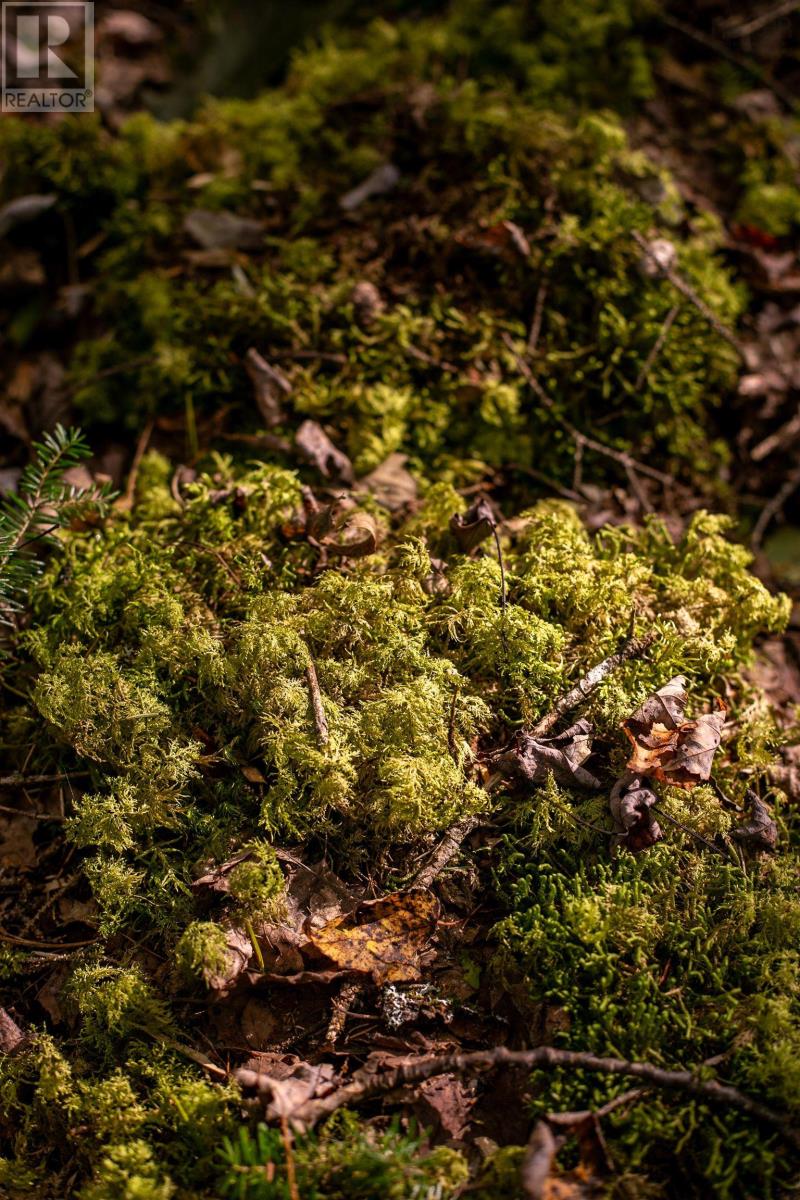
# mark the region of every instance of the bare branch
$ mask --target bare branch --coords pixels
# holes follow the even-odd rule
[[[534,736],[538,737],[548,733],[557,723],[560,718],[588,697],[605,678],[626,661],[643,655],[656,639],[655,630],[638,637],[629,637],[619,650],[591,668],[572,688],[559,699],[553,707],[537,724],[530,733]]]
[[[521,1067],[529,1070],[567,1068],[635,1078],[650,1086],[669,1091],[684,1092],[710,1104],[737,1110],[776,1129],[795,1149],[800,1150],[800,1131],[790,1118],[733,1087],[702,1076],[690,1070],[669,1070],[650,1063],[596,1056],[590,1053],[542,1046],[529,1050],[514,1051],[501,1046],[491,1049],[459,1054],[412,1058],[398,1066],[379,1073],[361,1069],[348,1082],[326,1095],[303,1102],[291,1114],[292,1123],[309,1126],[343,1106],[356,1104],[410,1084],[415,1084],[441,1074],[471,1074],[503,1067]]]

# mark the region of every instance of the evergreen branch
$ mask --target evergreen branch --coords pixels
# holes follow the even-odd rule
[[[9,623],[10,615],[21,608],[23,598],[41,571],[42,563],[37,555],[24,553],[33,545],[53,544],[57,530],[64,528],[77,517],[91,510],[103,515],[113,494],[107,485],[80,488],[65,482],[65,473],[90,455],[90,450],[77,427],[67,430],[58,424],[52,433],[47,433],[33,447],[34,457],[22,474],[17,492],[7,495],[0,505],[0,622]]]

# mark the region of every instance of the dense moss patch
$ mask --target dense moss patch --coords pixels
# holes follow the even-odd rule
[[[134,496],[61,532],[5,649],[0,737],[12,770],[66,776],[66,820],[42,824],[41,839],[75,871],[93,945],[70,947],[47,996],[31,983],[42,957],[21,945],[0,957],[1,1000],[29,1017],[28,1041],[0,1059],[0,1189],[17,1198],[112,1200],[291,1197],[285,1136],[261,1125],[234,1083],[193,1063],[223,1005],[232,952],[261,974],[259,932],[287,913],[286,861],[327,862],[346,885],[386,893],[410,883],[421,856],[457,818],[482,812],[493,826],[492,851],[444,899],[468,924],[477,885],[481,946],[458,960],[482,1020],[507,992],[518,1039],[713,1071],[790,1114],[799,1108],[797,820],[777,794],[778,852],[736,859],[723,848],[749,784],[760,788],[780,737],[766,701],[742,675],[762,634],[784,628],[789,604],[763,588],[725,518],[698,510],[686,523],[657,520],[588,533],[571,504],[538,498],[579,484],[574,429],[720,498],[728,452],[713,415],[736,380],[737,355],[718,327],[736,325],[747,296],[725,262],[720,219],[683,199],[669,172],[631,144],[621,117],[653,90],[647,2],[575,3],[460,4],[436,21],[373,25],[297,54],[285,85],[251,101],[209,100],[190,121],[161,124],[140,114],[112,134],[97,120],[1,122],[2,197],[54,192],[57,203],[35,226],[48,283],[9,313],[7,344],[23,362],[54,341],[68,361],[70,396],[99,445],[157,418],[154,450],[138,463]],[[651,1095],[604,1118],[617,1196],[780,1196],[795,1167],[775,1134],[744,1118],[676,1095]],[[295,1140],[292,1160],[303,1196],[424,1197],[515,1195],[523,1147],[438,1147],[413,1127],[343,1113]],[[629,753],[620,725],[648,694],[679,673],[688,677],[694,716],[724,697],[730,716],[714,776],[721,788],[662,789],[665,839],[640,857],[614,851],[607,796]],[[487,778],[490,757],[632,631],[656,635],[648,652],[613,671],[580,710],[593,724],[597,792],[547,781],[516,793]],[[330,555],[301,519],[309,481],[326,500],[313,467],[299,470],[290,443],[304,418],[321,421],[363,478],[396,450],[405,453],[420,498],[391,511],[363,490],[349,498],[375,534],[372,553]],[[741,218],[781,235],[797,221],[778,128],[763,124],[748,165],[737,160]],[[626,1086],[604,1076],[547,1072],[535,1075],[529,1115],[601,1106]],[[488,474],[506,511],[495,547],[464,552],[449,523]],[[284,371],[291,387],[266,438],[245,363],[251,345]],[[713,322],[652,267],[634,235],[669,239],[679,275],[705,299]],[[391,188],[352,208],[339,201],[389,162],[397,169]],[[580,440],[597,481],[621,465]],[[323,739],[309,693],[309,664],[314,664],[327,735]],[[244,1055],[238,1028],[220,1061]],[[317,1055],[316,1030],[300,1049]]]
[[[259,427],[242,358],[252,344],[280,362],[294,384],[280,435],[308,416],[327,420],[363,475],[399,448],[427,469],[465,483],[489,467],[512,463],[530,488],[530,468],[569,483],[574,448],[557,419],[566,417],[580,429],[707,484],[727,456],[709,418],[735,379],[736,354],[690,303],[681,303],[670,334],[646,366],[678,296],[670,283],[650,270],[631,234],[668,237],[677,249],[677,266],[724,324],[734,325],[746,299],[718,256],[724,232],[713,214],[687,208],[666,170],[629,145],[620,117],[605,107],[592,108],[576,81],[596,54],[620,60],[629,101],[648,91],[648,62],[632,30],[639,8],[621,3],[613,13],[539,5],[540,38],[525,38],[522,9],[456,9],[448,23],[373,24],[352,44],[328,43],[296,57],[286,86],[252,101],[209,101],[191,121],[166,125],[136,115],[113,137],[90,119],[48,127],[10,119],[0,131],[0,151],[9,163],[3,192],[55,192],[52,237],[69,221],[89,288],[70,365],[71,395],[84,423],[138,427],[147,413],[182,415],[189,454],[196,452],[198,425],[229,405],[236,433]],[[399,172],[396,186],[350,210],[340,209],[341,198],[387,161]],[[535,374],[553,400],[552,412],[534,398],[517,367],[535,321]],[[366,320],[354,302],[354,287],[366,279],[380,290],[380,305]],[[35,345],[37,328],[18,313],[19,341]],[[55,245],[51,286],[65,282]],[[232,215],[261,225],[214,225]]]
[[[692,1064],[723,1050],[734,1078],[793,1106],[792,1076],[777,1069],[796,1042],[790,974],[796,922],[792,859],[783,855],[744,874],[675,832],[645,858],[611,857],[607,838],[592,831],[607,822],[607,795],[565,791],[552,781],[526,798],[483,791],[470,767],[476,755],[540,716],[570,681],[613,649],[630,620],[659,634],[648,659],[623,665],[586,705],[611,773],[626,757],[618,723],[654,688],[676,673],[689,675],[697,705],[726,685],[739,717],[722,777],[741,798],[741,768],[769,762],[770,725],[735,678],[758,632],[781,627],[787,608],[748,573],[746,553],[725,539],[723,519],[699,514],[676,544],[658,521],[589,537],[567,504],[540,503],[502,535],[509,603],[502,613],[499,564],[490,553],[460,554],[444,516],[464,503],[443,484],[409,518],[383,518],[383,542],[375,554],[318,573],[313,546],[285,535],[300,494],[295,475],[265,463],[243,473],[222,460],[189,488],[182,508],[172,499],[161,459],[151,455],[143,464],[135,504],[93,529],[67,534],[31,598],[34,621],[20,641],[31,660],[16,675],[32,700],[8,714],[6,738],[37,746],[37,766],[88,769],[91,779],[75,798],[65,832],[83,859],[110,952],[78,954],[64,988],[79,1042],[62,1046],[44,1034],[4,1067],[7,1111],[18,1130],[16,1166],[3,1169],[18,1189],[31,1170],[40,1190],[62,1152],[52,1139],[50,1102],[57,1094],[65,1121],[95,1129],[93,1142],[78,1141],[83,1170],[96,1171],[86,1196],[126,1195],[132,1179],[149,1180],[144,1196],[208,1187],[211,1158],[195,1158],[198,1108],[217,1139],[237,1120],[234,1096],[174,1062],[168,1049],[186,1019],[173,999],[183,980],[199,988],[225,962],[225,923],[273,920],[283,887],[270,842],[325,840],[331,860],[351,877],[380,863],[388,881],[405,848],[467,812],[491,808],[508,838],[497,869],[508,916],[497,929],[497,977],[524,978],[531,1006],[556,1005],[566,1013],[564,1044]],[[745,1170],[772,1174],[778,1161],[770,1139],[732,1119],[690,1132],[694,1107],[663,1101],[620,1125],[618,1154],[658,1177],[663,1145],[681,1143],[682,1170],[724,1189]],[[709,789],[666,795],[666,811],[708,838],[732,821]],[[542,1106],[576,1108],[609,1094],[606,1082],[573,1077],[543,1084]],[[190,884],[204,869],[245,850],[252,854],[230,873],[229,890],[209,916]],[[330,735],[319,744],[304,672],[315,663]],[[742,1150],[704,1160],[729,1135]],[[149,953],[173,966],[153,976]],[[430,555],[447,563],[436,587]]]

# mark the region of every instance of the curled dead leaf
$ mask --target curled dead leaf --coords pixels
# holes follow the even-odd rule
[[[488,537],[497,526],[497,520],[493,508],[486,497],[480,497],[462,514],[454,514],[450,520],[450,528],[463,552],[468,553]]]
[[[397,892],[374,901],[364,902],[351,914],[335,918],[309,936],[309,947],[343,969],[370,976],[376,984],[411,981],[419,978],[419,958],[429,945],[439,917],[440,906],[434,895],[426,889],[411,889],[404,892]]]
[[[271,428],[281,423],[284,417],[281,405],[281,399],[290,395],[292,390],[290,382],[280,369],[272,366],[263,358],[255,348],[251,347],[245,355],[245,368],[253,385],[256,403],[260,415],[267,427]]]
[[[731,831],[731,837],[748,850],[756,852],[774,850],[777,842],[778,830],[768,805],[758,797],[752,789],[748,789],[746,797],[750,806],[751,815],[749,820],[740,824]]]
[[[592,726],[586,719],[582,719],[568,729],[552,738],[537,738],[526,732],[519,734],[512,748],[495,756],[491,763],[499,773],[517,784],[527,785],[544,783],[550,772],[559,783],[595,789],[600,786],[600,781],[582,765],[592,754]]]
[[[298,450],[307,461],[318,469],[325,479],[337,481],[351,485],[355,480],[351,461],[331,440],[318,422],[307,419],[300,426],[295,435],[295,443]]]
[[[615,783],[610,796],[610,807],[614,822],[618,843],[635,854],[662,840],[663,833],[652,811],[657,799],[647,779],[631,773],[625,773]]]
[[[693,721],[683,719],[687,696],[684,676],[677,676],[648,698],[622,726],[634,749],[627,766],[629,771],[689,790],[709,778],[714,756],[720,742],[727,711],[721,700],[717,711],[702,715]]]

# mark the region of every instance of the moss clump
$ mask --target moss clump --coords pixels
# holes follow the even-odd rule
[[[447,21],[371,25],[352,42],[327,42],[296,57],[285,86],[251,101],[210,101],[191,121],[164,126],[137,115],[113,137],[90,120],[46,126],[11,119],[0,130],[5,194],[54,190],[81,243],[101,239],[90,261],[94,306],[70,362],[75,401],[87,422],[140,425],[147,412],[183,414],[188,453],[197,452],[197,424],[227,404],[237,434],[259,425],[242,359],[251,344],[276,357],[294,383],[280,435],[308,416],[328,420],[362,476],[399,448],[426,469],[467,483],[484,469],[509,463],[570,482],[574,449],[558,418],[615,445],[637,445],[638,455],[708,484],[726,455],[710,416],[735,380],[736,355],[691,304],[683,304],[655,360],[643,370],[677,298],[671,284],[649,272],[632,234],[668,236],[676,248],[679,269],[725,324],[735,324],[746,298],[717,255],[724,232],[710,215],[692,216],[664,169],[630,146],[618,115],[590,104],[597,54],[606,62],[602,88],[609,103],[609,78],[624,75],[628,101],[648,91],[647,60],[634,32],[650,5],[622,2],[610,7],[578,0],[573,5],[457,6]],[[184,219],[197,210],[263,222],[239,249],[202,248],[185,232]],[[342,217],[339,198],[387,159],[401,171],[397,187]],[[535,398],[517,369],[542,288],[547,291],[535,352],[536,376],[552,398],[551,410]],[[384,303],[368,322],[359,317],[353,287],[365,278],[378,285]]]
[[[502,535],[508,602],[502,613],[499,563],[489,553],[460,554],[445,521],[454,499],[448,484],[432,487],[413,515],[388,522],[376,553],[320,572],[312,545],[286,535],[300,491],[296,476],[266,462],[244,471],[219,458],[199,477],[183,507],[171,506],[159,459],[148,459],[132,511],[116,510],[101,526],[67,533],[30,599],[35,623],[19,635],[20,675],[32,699],[11,716],[9,726],[37,744],[37,765],[89,769],[87,789],[74,797],[65,835],[81,849],[107,945],[118,929],[179,968],[174,981],[125,951],[75,964],[65,990],[78,1030],[78,1054],[41,1038],[29,1054],[50,1056],[30,1104],[14,1082],[18,1067],[8,1062],[20,1175],[40,1168],[47,1098],[64,1093],[65,1106],[93,1104],[92,1127],[105,1130],[94,1148],[78,1148],[90,1196],[132,1188],[207,1187],[210,1176],[186,1164],[189,1127],[154,1103],[145,1083],[153,1045],[171,1045],[184,1019],[173,995],[181,977],[208,981],[225,967],[226,924],[279,918],[285,885],[272,845],[281,837],[321,844],[343,871],[371,870],[399,848],[489,804],[510,833],[497,870],[508,916],[498,929],[498,970],[527,980],[532,1004],[558,1004],[570,1014],[569,1044],[687,1064],[736,1045],[730,1069],[743,1084],[768,1089],[786,1107],[795,1104],[791,1072],[776,1069],[798,1037],[787,978],[796,917],[790,856],[745,875],[672,834],[649,856],[609,860],[607,841],[592,831],[606,819],[606,796],[567,791],[551,780],[522,800],[486,792],[469,777],[478,744],[495,745],[522,723],[535,721],[570,682],[614,648],[634,612],[636,627],[658,632],[649,658],[626,663],[597,690],[586,707],[614,770],[625,761],[618,725],[652,689],[679,672],[690,676],[697,703],[712,697],[724,677],[739,716],[726,757],[761,768],[768,763],[771,727],[736,675],[760,630],[781,628],[788,608],[749,574],[746,553],[725,537],[725,520],[699,513],[675,543],[659,521],[589,536],[566,503],[539,503]],[[745,1124],[725,1121],[740,1147],[719,1166],[702,1164],[718,1126],[685,1137],[680,1152],[688,1173],[720,1188],[733,1170],[776,1175],[775,1147]],[[621,1129],[614,1150],[629,1167],[659,1174],[666,1129],[685,1132],[693,1106],[659,1100]],[[730,822],[709,788],[666,798],[668,812],[709,838]],[[541,1105],[579,1107],[609,1093],[606,1081],[549,1078]],[[210,863],[238,857],[211,912],[190,886]],[[217,1129],[235,1117],[228,1095],[196,1080]],[[306,674],[309,658],[315,663],[328,730],[326,743],[317,735]],[[124,1134],[101,1111],[125,1087],[131,1089]],[[188,1087],[156,1049],[159,1095]],[[356,1155],[352,1145],[331,1141],[326,1155]],[[434,588],[431,556],[447,561]]]
[[[459,1152],[448,1147],[425,1148],[423,1139],[401,1131],[396,1121],[382,1132],[365,1129],[355,1116],[343,1109],[327,1122],[319,1134],[298,1138],[293,1151],[300,1195],[318,1195],[335,1200],[369,1200],[382,1196],[396,1200],[412,1200],[419,1196],[455,1196],[469,1177],[467,1163]],[[229,1170],[222,1180],[222,1194],[241,1200],[277,1200],[285,1195],[282,1176],[285,1162],[285,1150],[279,1134],[264,1125],[258,1125],[255,1138],[243,1129],[236,1140],[227,1139],[222,1153]],[[282,1182],[271,1182],[264,1170],[271,1163]]]

